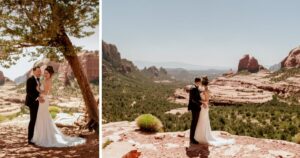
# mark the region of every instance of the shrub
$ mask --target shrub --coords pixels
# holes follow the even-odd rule
[[[114,141],[109,140],[108,138],[102,145],[102,149],[106,148],[107,146],[113,142]]]
[[[293,138],[293,141],[298,144],[300,144],[300,133],[296,134]]]
[[[58,107],[54,106],[49,106],[49,108],[48,108],[52,118],[54,119],[56,117],[57,113],[58,113],[62,110]]]
[[[0,115],[0,122],[2,122],[6,120],[6,118],[4,116]]]
[[[147,132],[158,132],[162,131],[162,128],[163,126],[160,120],[156,117],[151,114],[144,114],[142,115],[141,115],[137,118],[136,119],[137,126],[141,129],[140,130]]]

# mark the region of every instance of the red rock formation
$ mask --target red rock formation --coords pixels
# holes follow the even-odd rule
[[[246,55],[241,59],[240,59],[238,67],[238,71],[244,71],[244,70],[248,71],[252,73],[255,73],[259,71],[259,68],[260,66],[256,58],[253,57],[248,54]]]
[[[99,55],[98,51],[92,52],[94,51],[84,51],[86,52],[79,53],[78,56],[83,68],[83,70],[85,73],[89,81],[93,81],[99,79]],[[58,71],[59,75],[59,79],[65,83],[66,84],[68,84],[70,79],[73,79],[74,77],[73,71],[67,61],[64,61],[66,62],[60,64]]]
[[[238,67],[238,71],[248,70],[248,66],[249,60],[250,58],[248,54],[247,54],[241,59],[240,59]]]
[[[112,44],[107,44],[106,42],[102,41],[102,47],[103,61],[103,65],[105,65],[101,67],[103,67],[105,71],[103,75],[103,77],[107,77],[109,70],[113,68],[122,73],[125,74],[135,71],[139,70],[138,69],[132,62],[126,59],[122,59],[120,54],[116,46]]]
[[[300,67],[300,46],[298,47],[297,47],[291,50],[289,54],[281,63],[281,68],[289,68]]]

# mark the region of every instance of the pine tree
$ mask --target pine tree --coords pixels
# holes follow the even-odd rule
[[[94,32],[85,30],[90,30],[98,25],[99,21],[99,4],[98,0],[0,0],[0,64],[4,67],[8,68],[12,65],[16,64],[17,60],[21,57],[29,56],[33,61],[42,55],[51,59],[60,61],[65,58],[71,66],[82,93],[90,120],[88,126],[98,131],[99,117],[97,104],[90,87],[89,83],[78,58],[77,53],[81,49],[72,44],[70,37],[81,38],[92,35]]]

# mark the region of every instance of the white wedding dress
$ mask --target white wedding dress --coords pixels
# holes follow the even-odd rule
[[[226,139],[218,137],[214,135],[213,134],[211,128],[209,116],[209,107],[208,105],[205,109],[202,104],[201,107],[201,109],[195,132],[195,136],[194,137],[199,143],[203,144],[207,144],[213,146],[221,146],[226,145],[235,144],[235,140],[233,139]],[[204,94],[203,97],[201,94],[202,98],[204,98]],[[208,104],[208,101],[207,102]]]
[[[37,145],[37,146],[46,147],[67,147],[74,146],[82,144],[83,144],[87,141],[83,138],[66,136],[57,128],[52,119],[48,109],[49,105],[49,100],[48,95],[44,95],[43,97],[46,101],[43,103],[39,103],[39,105],[35,126],[34,131],[34,135],[31,141]],[[43,90],[43,84],[40,89]]]

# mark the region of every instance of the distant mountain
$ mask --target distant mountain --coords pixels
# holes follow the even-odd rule
[[[163,67],[158,68],[154,66],[149,67],[147,68],[146,66],[142,71],[141,69],[142,74],[152,79],[161,80],[166,80],[170,79],[170,76],[168,74],[166,69],[162,68]]]
[[[273,72],[277,71],[281,69],[281,63],[277,63],[279,64],[275,64],[269,67],[269,70]]]
[[[162,67],[158,68],[155,66],[143,67],[143,69],[139,70],[137,66],[135,66],[133,62],[129,60],[122,58],[120,53],[117,48],[116,45],[107,43],[103,41],[102,40],[102,45],[103,61],[102,68],[103,72],[102,73],[104,78],[113,76],[112,73],[119,73],[123,75],[127,75],[127,77],[131,75],[135,75],[143,78],[145,77],[152,80],[163,80],[170,79],[170,76],[168,76],[167,71],[163,68]]]
[[[190,64],[182,62],[157,62],[145,61],[135,60],[137,61],[133,61],[137,66],[139,69],[143,69],[145,67],[155,66],[158,67],[170,68],[174,69],[175,68],[182,68],[188,70],[207,70],[211,69],[218,70],[228,70],[231,68],[226,66],[222,67],[216,66],[212,66],[198,65]]]
[[[171,77],[171,78],[182,81],[191,82],[193,81],[195,77],[208,76],[209,79],[213,79],[220,76],[226,72],[228,72],[228,70],[216,70],[212,69],[206,70],[187,70],[182,68],[178,68],[172,69],[173,68],[168,68],[166,69],[168,73]]]

